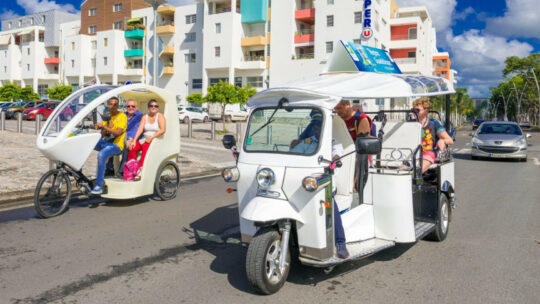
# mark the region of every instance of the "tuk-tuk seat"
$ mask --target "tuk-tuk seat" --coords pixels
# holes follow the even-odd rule
[[[383,130],[384,134],[382,146],[381,159],[381,167],[386,168],[399,168],[403,166],[403,162],[408,160],[410,161],[415,150],[421,143],[421,124],[417,122],[387,122]],[[380,130],[381,124],[380,122],[375,122],[378,131]],[[404,171],[408,173],[411,171]]]

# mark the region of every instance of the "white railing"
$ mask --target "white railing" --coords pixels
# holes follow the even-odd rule
[[[416,58],[394,58],[395,62],[399,64],[416,64]]]

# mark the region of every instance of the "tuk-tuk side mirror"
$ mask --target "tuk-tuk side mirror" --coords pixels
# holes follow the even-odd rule
[[[223,145],[226,149],[230,149],[236,146],[236,141],[234,136],[232,135],[224,135],[224,136],[222,140]]]
[[[379,139],[378,138],[362,137],[358,137],[356,140],[356,150],[358,154],[376,154],[380,153],[382,149],[382,145]]]
[[[526,136],[526,138],[530,138],[531,136],[531,134],[527,133]]]

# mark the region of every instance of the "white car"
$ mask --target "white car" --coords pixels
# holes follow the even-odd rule
[[[181,122],[188,123],[191,119],[191,121],[195,121],[208,122],[209,118],[208,119],[208,114],[201,109],[202,108],[192,107],[178,107],[178,117]]]

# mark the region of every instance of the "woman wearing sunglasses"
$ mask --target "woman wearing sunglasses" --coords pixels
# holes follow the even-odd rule
[[[139,162],[141,171],[144,164],[145,157],[151,142],[155,138],[159,137],[165,133],[166,129],[166,124],[165,117],[159,113],[159,105],[157,101],[152,98],[148,103],[148,114],[144,115],[140,123],[136,134],[134,138],[139,138],[139,140],[130,143],[128,155],[128,160],[136,159],[138,151],[142,151],[141,158]],[[140,175],[135,178],[140,180]]]

